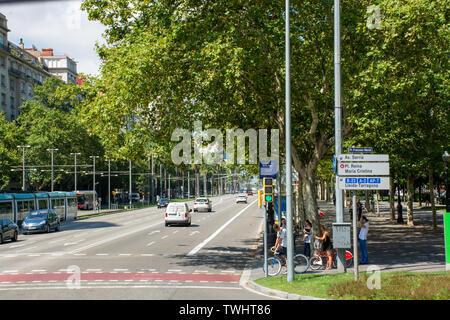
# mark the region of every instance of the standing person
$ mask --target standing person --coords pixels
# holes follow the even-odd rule
[[[350,201],[348,207],[350,218],[351,221],[353,221],[353,206],[352,201]]]
[[[327,256],[327,263],[326,270],[330,270],[332,267],[332,246],[331,239],[329,233],[323,225],[319,225],[321,226],[319,228],[322,235],[321,237],[315,236],[315,239],[322,241],[322,251],[326,252]]]
[[[304,230],[303,228],[304,238],[304,250],[303,254],[307,257],[309,258],[311,254],[311,248],[310,246],[312,234],[312,225],[310,221],[308,220],[306,220]]]
[[[362,220],[361,219],[362,213],[362,205],[359,199],[357,201],[357,207],[358,221]]]
[[[360,229],[359,233],[358,238],[361,254],[361,258],[359,264],[368,264],[368,259],[367,248],[366,244],[368,231],[369,227],[369,220],[364,215],[361,219],[360,224]]]

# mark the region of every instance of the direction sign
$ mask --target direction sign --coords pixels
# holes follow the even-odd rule
[[[338,158],[339,162],[346,162],[350,161],[355,162],[388,162],[389,160],[389,155],[387,154],[340,154]]]
[[[339,177],[338,184],[340,189],[349,190],[389,190],[389,177]]]
[[[370,147],[350,147],[352,148],[348,148],[348,152],[351,153],[372,153],[372,148]]]
[[[349,176],[372,175],[389,175],[389,162],[366,162],[356,163],[358,162],[344,163],[344,162],[339,164],[338,169],[338,176]]]

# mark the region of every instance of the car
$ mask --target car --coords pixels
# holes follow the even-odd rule
[[[166,227],[172,224],[181,224],[189,226],[191,225],[191,215],[192,209],[189,209],[187,203],[183,202],[172,202],[174,203],[169,203],[165,211],[165,225]]]
[[[245,195],[238,195],[236,198],[236,203],[247,203],[247,196]]]
[[[60,230],[60,218],[54,209],[45,209],[43,210],[35,210],[30,212],[24,220],[22,224],[22,230],[24,234],[35,232],[44,232],[49,233],[53,228],[56,232]]]
[[[4,241],[9,239],[14,242],[17,241],[18,237],[19,229],[17,225],[11,220],[7,218],[0,218],[0,243],[1,245]]]
[[[247,194],[249,196],[253,196],[253,192],[252,191],[248,191]]]
[[[210,212],[212,211],[212,202],[210,199],[206,198],[197,198],[196,200],[195,198],[193,210],[194,212],[198,212],[200,210],[204,210]]]
[[[161,208],[167,207],[169,203],[169,199],[167,198],[162,198],[158,201],[157,206],[158,209]]]

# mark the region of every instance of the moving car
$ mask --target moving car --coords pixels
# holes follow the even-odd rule
[[[253,192],[252,191],[248,191],[247,194],[249,196],[253,196]]]
[[[39,210],[31,211],[25,219],[22,224],[22,229],[23,233],[38,232],[50,232],[53,228],[56,232],[60,230],[60,219],[55,210],[51,209],[45,209],[43,210]]]
[[[165,225],[166,227],[170,225],[171,224],[183,224],[189,226],[191,225],[191,216],[190,212],[192,212],[192,209],[189,209],[187,203],[183,202],[172,202],[174,203],[169,203],[166,209],[165,214]]]
[[[19,230],[18,226],[14,222],[7,218],[3,218],[2,220],[0,217],[0,245],[5,240],[17,241],[18,237]]]
[[[167,198],[162,198],[158,201],[157,206],[158,209],[161,208],[167,207],[169,203],[169,199]]]
[[[238,195],[236,199],[236,203],[247,203],[247,196],[245,195]]]
[[[197,198],[194,202],[193,212],[197,212],[200,210],[204,210],[210,212],[212,211],[212,203],[210,199],[206,198]]]

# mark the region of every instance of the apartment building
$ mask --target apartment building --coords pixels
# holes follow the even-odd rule
[[[34,86],[42,84],[48,77],[54,76],[59,78],[67,84],[72,83],[77,85],[77,63],[66,54],[62,55],[53,55],[53,49],[43,49],[40,51],[34,46],[28,49],[26,49],[21,38],[18,45],[8,41],[8,33],[9,31],[6,16],[0,13],[0,113],[4,112],[8,121],[14,121],[18,116],[20,112],[20,107],[24,101],[31,99],[33,95]]]

